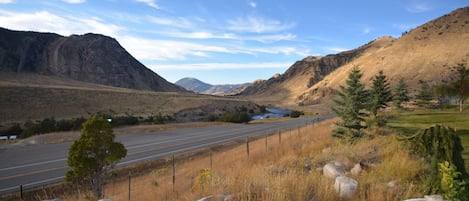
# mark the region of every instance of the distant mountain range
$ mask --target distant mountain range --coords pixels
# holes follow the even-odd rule
[[[85,82],[117,87],[143,90],[181,92],[186,90],[167,81],[146,67],[138,61],[131,55],[113,38],[97,34],[74,35],[67,37],[52,33],[47,33],[16,31],[0,28],[0,73],[10,73],[21,74],[28,73],[60,77]]]
[[[175,84],[184,88],[190,91],[196,92],[197,93],[215,95],[228,95],[235,94],[249,85],[250,85],[250,83],[238,84],[236,84],[212,85],[201,81],[195,78],[186,77],[188,78],[183,78],[177,81]]]
[[[239,94],[257,103],[266,104],[289,105],[309,105],[313,104],[330,102],[334,90],[338,89],[340,85],[345,85],[345,81],[352,67],[358,66],[363,73],[362,81],[369,86],[372,77],[382,69],[393,87],[400,78],[404,78],[409,86],[412,93],[418,90],[420,80],[429,81],[431,85],[447,81],[452,72],[452,67],[462,63],[469,68],[469,7],[464,7],[403,33],[401,37],[395,38],[388,36],[381,37],[353,50],[325,56],[309,56],[300,61],[295,62],[285,73],[274,76],[267,80],[256,81]]]

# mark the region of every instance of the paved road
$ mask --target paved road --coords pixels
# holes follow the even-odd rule
[[[134,164],[140,162],[162,158],[172,155],[224,143],[238,139],[243,139],[249,136],[263,135],[277,132],[283,129],[294,128],[317,120],[319,118],[316,117],[312,118],[307,118],[295,119],[288,121],[260,124],[243,124],[220,126],[214,126],[198,128],[180,129],[156,132],[150,132],[128,135],[121,135],[115,138],[124,144],[128,151],[127,155],[118,165],[118,167]],[[54,183],[63,181],[65,173],[69,168],[66,163],[68,152],[71,142],[66,142],[57,144],[16,146],[6,149],[0,149],[0,195],[17,192],[19,191],[19,186],[23,184],[23,189],[28,189]],[[330,115],[319,117],[320,120],[332,117]]]

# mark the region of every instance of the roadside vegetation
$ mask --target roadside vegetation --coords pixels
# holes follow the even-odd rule
[[[469,200],[469,179],[467,173],[469,162],[469,111],[459,104],[464,101],[458,100],[458,109],[441,101],[435,102],[436,94],[441,99],[450,97],[436,91],[434,87],[423,81],[415,99],[410,98],[404,79],[392,90],[387,83],[385,75],[380,73],[373,80],[373,86],[369,91],[361,82],[361,73],[358,66],[351,71],[346,86],[341,86],[334,110],[338,117],[315,125],[307,125],[296,132],[282,131],[282,140],[276,135],[250,142],[247,155],[245,146],[239,146],[228,150],[213,148],[202,149],[197,158],[190,157],[177,161],[174,176],[169,158],[157,166],[146,167],[146,172],[139,171],[131,180],[126,180],[127,174],[121,175],[117,173],[106,181],[104,188],[104,197],[117,201],[127,200],[130,195],[132,200],[196,200],[208,196],[229,197],[233,200],[345,200],[334,190],[334,179],[325,177],[323,171],[326,164],[334,163],[350,171],[345,175],[358,182],[358,187],[354,195],[346,200],[401,200],[420,197],[430,194],[440,194],[447,200]],[[64,200],[79,201],[87,199],[72,189],[63,194],[51,193],[36,196],[39,200],[58,196]],[[350,172],[358,164],[362,171],[355,175]],[[396,101],[394,108],[389,108],[390,100]]]

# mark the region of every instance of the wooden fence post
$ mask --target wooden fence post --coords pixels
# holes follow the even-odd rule
[[[175,178],[176,180],[175,173],[175,162],[174,155],[172,155],[172,178],[173,188],[173,192],[175,192]]]
[[[128,201],[131,201],[131,174],[129,171],[128,180]]]
[[[281,131],[279,129],[278,132],[279,144],[281,144]]]
[[[249,158],[250,153],[249,146],[249,137],[246,137],[246,147],[247,155]]]

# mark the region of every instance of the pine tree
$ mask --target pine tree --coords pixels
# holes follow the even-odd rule
[[[81,132],[80,138],[76,140],[70,147],[67,162],[72,169],[66,173],[66,180],[73,183],[85,186],[91,186],[94,195],[97,199],[101,198],[105,175],[118,161],[126,156],[127,152],[123,144],[114,141],[115,136],[110,124],[102,117],[93,116],[90,119],[83,123],[83,128]]]
[[[378,75],[375,76],[372,81],[373,83],[372,87],[370,91],[370,95],[369,108],[374,117],[376,117],[379,109],[383,109],[387,107],[387,103],[391,101],[392,100],[392,96],[390,87],[386,77],[383,72],[384,71],[379,71]]]
[[[334,130],[333,136],[345,139],[345,140],[350,142],[363,135],[362,129],[366,128],[364,119],[367,115],[363,111],[366,107],[366,99],[367,93],[364,84],[362,84],[360,80],[362,76],[360,69],[356,65],[349,74],[346,82],[347,86],[338,86],[341,88],[336,92],[339,96],[340,100],[334,100],[336,107],[331,108],[341,119],[341,121],[335,123],[342,128]]]
[[[418,99],[418,103],[419,105],[424,106],[428,105],[433,98],[432,91],[429,84],[425,81],[419,80],[419,82],[420,88],[416,97]]]
[[[404,79],[405,78],[401,78],[397,84],[393,94],[393,102],[396,107],[400,108],[402,107],[401,104],[410,100],[409,92],[408,91],[408,87]]]

